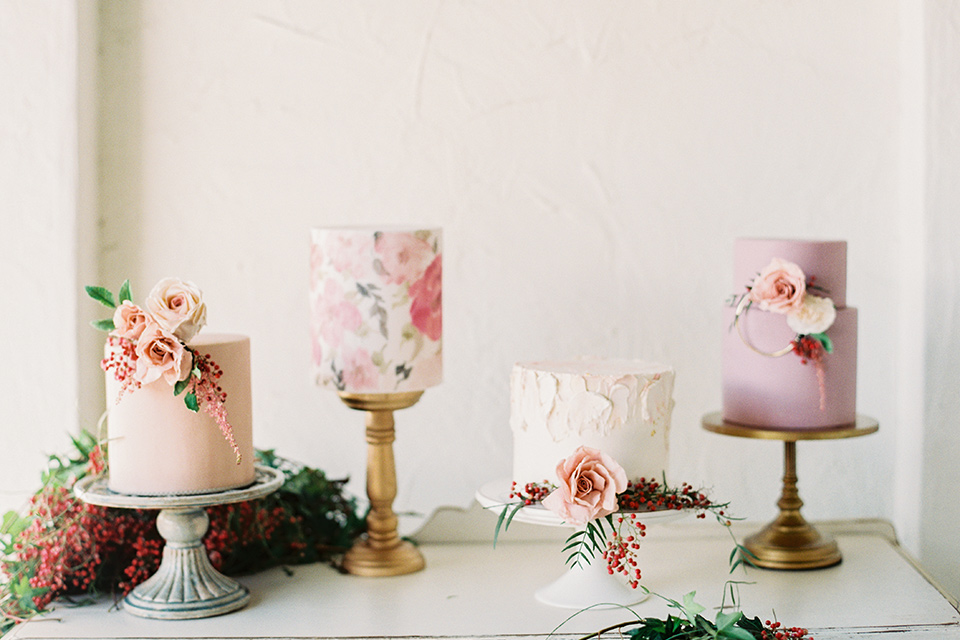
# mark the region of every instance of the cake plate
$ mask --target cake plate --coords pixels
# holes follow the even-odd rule
[[[724,421],[720,411],[703,415],[702,425],[707,431],[730,436],[783,441],[785,446],[783,485],[778,505],[780,512],[777,518],[760,531],[745,539],[744,546],[753,556],[747,559],[753,564],[765,568],[787,570],[815,569],[837,565],[843,558],[836,543],[832,538],[820,533],[804,519],[800,512],[803,502],[800,498],[797,486],[796,443],[800,440],[823,440],[842,439],[863,436],[876,432],[880,426],[875,419],[857,413],[855,423],[838,427],[822,428],[787,429],[750,426]]]
[[[85,502],[105,507],[160,510],[157,519],[157,529],[165,541],[161,565],[153,576],[133,589],[124,600],[124,609],[130,614],[145,618],[164,619],[196,619],[225,614],[241,608],[249,602],[250,594],[247,588],[213,568],[201,540],[210,525],[204,507],[241,502],[265,496],[279,489],[284,482],[281,470],[258,466],[254,483],[246,487],[218,492],[192,495],[142,496],[116,493],[108,489],[106,475],[85,477],[76,483],[74,490],[76,497]]]
[[[619,608],[640,603],[649,597],[649,593],[629,587],[619,576],[610,574],[604,559],[597,553],[588,565],[569,568],[559,579],[535,591],[535,598],[545,604],[561,608],[581,610]],[[481,506],[498,514],[511,505],[510,488],[512,483],[508,480],[488,482],[477,491],[476,498]],[[564,522],[561,517],[539,504],[535,504],[519,509],[512,521],[544,526],[577,528]],[[656,522],[660,523],[677,519],[686,515],[683,511],[665,511],[637,512],[636,521],[645,525]]]

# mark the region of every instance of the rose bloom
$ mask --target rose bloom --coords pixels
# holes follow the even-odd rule
[[[786,316],[787,324],[794,331],[801,335],[821,333],[827,330],[832,325],[836,318],[836,309],[831,299],[808,294],[804,298],[803,306],[798,310]]]
[[[202,291],[192,283],[173,278],[166,278],[157,283],[147,297],[146,306],[154,321],[167,331],[186,343],[206,324],[206,307],[202,299]]]
[[[442,264],[441,257],[439,253],[427,268],[423,276],[409,287],[409,294],[412,299],[410,309],[412,324],[420,331],[433,341],[439,341],[442,335]]]
[[[328,345],[335,348],[340,346],[345,332],[356,333],[364,322],[358,306],[346,299],[342,286],[335,280],[331,278],[325,281],[323,293],[316,299],[314,309],[314,321],[319,325],[318,333]]]
[[[159,324],[151,323],[145,327],[137,343],[136,350],[137,357],[134,378],[144,386],[162,377],[168,384],[173,385],[178,381],[186,379],[189,375],[193,365],[192,354],[177,337],[166,331]]]
[[[127,339],[136,342],[141,335],[149,320],[147,314],[138,306],[129,301],[125,301],[116,309],[113,319],[115,329],[109,333],[114,336]]]
[[[557,464],[557,472],[559,487],[548,495],[541,504],[561,517],[567,523],[582,526],[590,521],[618,511],[617,495],[627,489],[627,480],[625,472],[621,466],[609,456],[595,449],[581,446],[569,457]]]
[[[775,257],[758,275],[754,281],[749,293],[749,298],[754,302],[758,303],[761,310],[785,314],[799,310],[802,305],[806,289],[806,278],[804,272],[795,264]]]
[[[355,392],[368,391],[377,389],[379,384],[379,371],[373,363],[369,352],[362,348],[346,354],[344,358],[343,380],[346,390]]]
[[[388,283],[401,284],[405,282],[417,280],[424,273],[431,261],[433,252],[429,244],[424,240],[409,233],[383,232],[376,235],[375,250],[379,256]]]

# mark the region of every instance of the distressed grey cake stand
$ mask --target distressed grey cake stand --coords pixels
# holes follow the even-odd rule
[[[241,502],[265,496],[279,489],[283,482],[283,474],[279,470],[258,466],[254,483],[248,487],[212,493],[175,496],[140,496],[116,493],[107,488],[107,476],[91,476],[78,481],[74,488],[75,495],[82,501],[106,507],[160,510],[157,519],[157,529],[166,542],[159,571],[128,594],[124,600],[124,609],[130,614],[145,618],[164,619],[192,619],[216,616],[240,609],[250,601],[250,594],[247,588],[213,568],[201,540],[209,527],[209,519],[203,507]]]

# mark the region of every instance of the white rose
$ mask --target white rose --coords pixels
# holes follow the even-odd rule
[[[184,342],[188,342],[206,323],[206,309],[201,290],[192,283],[173,278],[166,278],[157,283],[151,291],[146,301],[147,309],[155,321],[162,328]]]
[[[799,335],[823,333],[834,323],[836,316],[836,310],[831,299],[806,294],[800,309],[786,316],[788,326]]]

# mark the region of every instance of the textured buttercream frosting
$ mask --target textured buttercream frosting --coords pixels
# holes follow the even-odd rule
[[[582,445],[598,449],[611,456],[623,466],[629,478],[658,477],[666,470],[668,435],[673,404],[674,371],[666,365],[629,359],[581,359],[581,360],[520,363],[514,366],[511,376],[511,426],[514,436],[514,480],[521,484],[554,480],[556,464]]]

